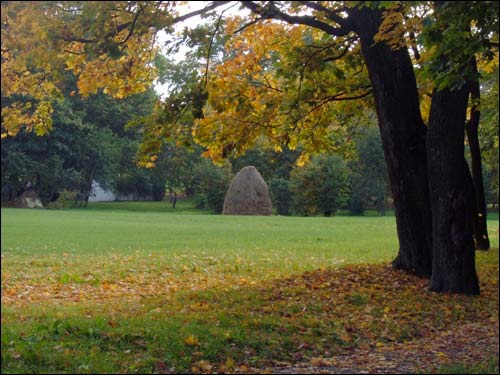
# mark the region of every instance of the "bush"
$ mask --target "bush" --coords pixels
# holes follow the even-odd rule
[[[289,215],[292,207],[293,199],[292,193],[290,189],[290,182],[283,178],[274,178],[269,181],[269,188],[273,205],[275,206],[276,210],[279,215]]]
[[[51,209],[62,209],[76,207],[76,202],[77,194],[79,194],[75,191],[70,191],[64,190],[59,193],[59,196],[57,200],[53,202],[49,202],[47,207]]]
[[[383,203],[380,207],[380,202],[387,195],[388,179],[386,164],[379,131],[377,127],[369,127],[362,130],[356,143],[357,158],[350,163],[351,175],[351,195],[348,207],[352,214],[357,215],[362,215],[368,206],[372,206],[374,201],[379,202],[379,212],[383,207]]]
[[[142,169],[136,168],[138,169],[128,171],[119,176],[116,180],[116,192],[118,196],[127,196],[132,195],[134,199],[152,199],[156,201],[162,201],[165,194],[165,178],[161,176],[161,172],[155,169],[151,170]]]
[[[225,194],[230,184],[232,177],[230,166],[227,164],[222,167],[215,166],[209,159],[203,159],[195,165],[194,169],[196,197],[195,200],[197,207],[212,210],[217,213],[222,213]]]
[[[207,202],[205,194],[201,193],[199,194],[195,194],[194,196],[194,200],[195,208],[200,209],[208,209],[207,204]]]
[[[359,172],[355,171],[352,176],[351,191],[351,195],[349,199],[348,206],[349,211],[353,215],[363,215],[365,211],[367,198],[365,189],[359,176]]]
[[[337,156],[329,155],[318,155],[312,159],[310,163],[303,167],[297,167],[292,171],[291,180],[291,190],[293,194],[293,207],[296,212],[305,215],[316,215],[320,213],[326,216],[331,216],[340,208],[346,205],[349,198],[350,173],[343,159]]]

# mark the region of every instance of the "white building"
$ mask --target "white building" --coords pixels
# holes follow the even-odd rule
[[[89,198],[89,202],[109,201],[113,201],[117,200],[115,195],[112,191],[106,190],[101,187],[97,181],[93,180],[92,182],[92,186],[91,191]]]

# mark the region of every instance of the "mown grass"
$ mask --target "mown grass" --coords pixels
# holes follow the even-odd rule
[[[117,204],[111,203],[106,209],[52,211],[48,210],[27,211],[12,209],[2,209],[2,251],[7,256],[6,261],[11,267],[22,266],[26,257],[30,258],[31,266],[45,268],[48,263],[64,261],[72,270],[84,272],[92,264],[101,264],[106,269],[111,256],[130,256],[133,263],[137,259],[147,267],[171,266],[178,270],[184,267],[197,268],[211,268],[214,264],[227,266],[242,273],[275,273],[297,271],[344,263],[377,262],[391,259],[397,252],[394,217],[337,217],[329,218],[277,217],[253,217],[187,214],[178,215],[155,211],[162,206],[153,205],[153,211],[131,211],[138,206],[129,203],[125,205],[126,209],[117,209]],[[115,262],[109,264],[111,272],[118,271],[120,265]]]
[[[98,373],[247,371],[251,366],[261,367],[278,360],[292,361],[328,355],[355,347],[407,341],[422,333],[417,323],[429,319],[426,329],[439,329],[472,316],[489,319],[498,314],[498,286],[492,281],[498,273],[498,250],[478,253],[477,260],[483,292],[480,298],[427,294],[423,282],[394,272],[384,265],[375,268],[337,267],[349,264],[370,263],[387,264],[398,252],[394,217],[343,217],[321,218],[277,217],[231,217],[200,214],[187,203],[174,212],[165,204],[131,202],[127,203],[92,204],[90,208],[58,211],[2,209],[2,373]],[[498,220],[489,222],[493,245],[498,247]]]
[[[86,211],[91,210],[96,210],[101,211],[105,210],[114,211],[129,211],[146,213],[147,212],[165,212],[179,214],[209,215],[211,212],[207,210],[200,210],[195,207],[193,199],[179,199],[176,203],[175,209],[169,201],[122,201],[100,202],[89,202],[87,207],[83,209]]]

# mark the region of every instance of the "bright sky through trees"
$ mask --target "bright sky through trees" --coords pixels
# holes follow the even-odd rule
[[[186,1],[187,4],[179,6],[179,13],[183,14],[202,9],[212,2],[204,1]],[[186,27],[192,27],[201,23],[203,18],[200,16],[193,16],[187,20],[179,23],[174,26],[178,34]],[[232,4],[229,4],[225,7],[221,8],[217,13],[224,11],[225,15],[231,16],[238,14],[247,14],[249,10],[243,9],[239,9],[237,2]],[[172,39],[172,37],[167,35],[163,30],[157,33],[157,46],[161,48],[164,54],[167,54],[167,49],[165,45],[166,42]],[[164,99],[168,94],[168,89],[169,83],[161,84],[156,79],[154,83],[155,91]],[[180,49],[177,53],[167,56],[177,61],[180,61],[185,58],[185,55],[189,48],[185,45],[182,45]]]

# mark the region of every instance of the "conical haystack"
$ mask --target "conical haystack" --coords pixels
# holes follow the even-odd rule
[[[241,169],[234,178],[225,196],[223,208],[223,214],[230,215],[272,215],[272,206],[267,184],[254,166],[248,166]]]

